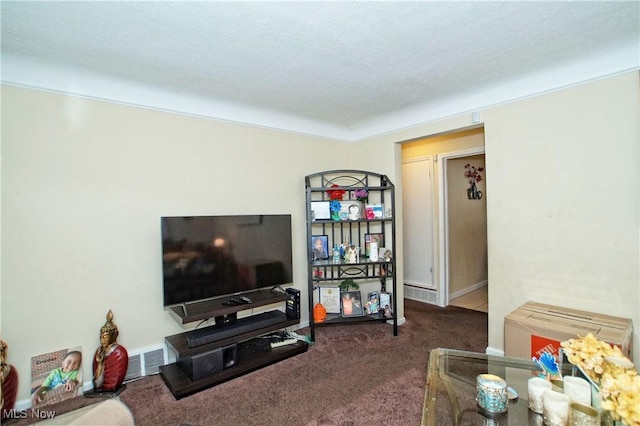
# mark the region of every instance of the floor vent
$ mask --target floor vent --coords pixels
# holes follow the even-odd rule
[[[158,374],[160,366],[164,365],[164,353],[162,349],[158,349],[156,350],[144,353],[144,369],[145,375]]]
[[[125,377],[125,381],[132,380],[149,375],[157,374],[159,371],[159,367],[165,364],[164,359],[164,348],[153,348],[139,353],[131,354],[130,353],[127,372]]]
[[[125,381],[126,381],[138,378],[142,376],[141,357],[140,355],[134,355],[129,357],[128,364],[127,372],[125,377]]]
[[[412,286],[404,285],[404,297],[408,299],[424,302],[432,304],[438,304],[438,295],[437,290],[433,289],[428,289],[420,288]]]

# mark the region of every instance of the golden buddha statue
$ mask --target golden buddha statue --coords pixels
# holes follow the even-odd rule
[[[113,318],[113,314],[110,309],[106,316],[107,322],[100,328],[100,342],[101,346],[96,350],[93,362],[93,377],[94,391],[105,392],[113,392],[118,390],[121,386],[124,380],[128,366],[128,354],[125,348],[116,341],[119,333],[116,325],[112,322]]]
[[[16,369],[6,362],[7,352],[7,345],[4,341],[0,340],[0,420],[5,418],[5,415],[8,415],[14,407],[16,399],[18,384],[18,377]]]

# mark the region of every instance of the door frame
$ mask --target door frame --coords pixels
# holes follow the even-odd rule
[[[448,183],[446,178],[447,174],[447,164],[448,160],[477,155],[485,154],[485,146],[456,151],[436,154],[435,159],[438,164],[438,198],[439,204],[438,208],[439,262],[438,304],[438,306],[445,307],[449,304],[449,228],[447,219],[448,215]]]

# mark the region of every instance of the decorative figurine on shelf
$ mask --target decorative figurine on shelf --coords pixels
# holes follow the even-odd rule
[[[392,318],[393,316],[393,314],[390,306],[388,305],[389,304],[385,305],[383,310],[384,312],[384,317],[387,318]]]
[[[7,351],[7,346],[4,341],[0,340],[0,419],[4,419],[11,414],[15,404],[18,387],[18,375],[16,369],[11,365],[6,363]]]
[[[555,356],[550,353],[545,351],[540,354],[539,358],[532,357],[532,361],[540,367],[542,371],[541,376],[548,380],[562,379],[558,362]]]
[[[371,241],[369,247],[369,260],[373,262],[378,262],[379,258],[378,247],[378,242],[376,241]]]
[[[339,247],[340,258],[346,260],[347,258],[347,252],[350,247],[348,239],[345,239],[345,240]]]
[[[333,250],[333,254],[332,259],[333,257],[333,263],[339,263],[341,262],[340,247],[336,244]]]
[[[381,289],[382,292],[386,292],[386,280],[387,272],[388,274],[387,268],[385,265],[381,265],[379,273],[380,277]]]
[[[388,262],[391,261],[392,257],[392,253],[391,250],[386,250],[384,253],[383,258],[384,256],[384,260]]]
[[[323,304],[319,303],[315,303],[313,311],[313,315],[314,323],[320,323],[324,322],[327,316],[327,312],[326,309]]]
[[[346,263],[356,263],[356,247],[352,244],[347,250],[345,255],[345,259]]]
[[[114,392],[119,393],[124,387],[121,389],[128,366],[128,354],[125,348],[116,342],[119,333],[116,325],[112,322],[113,318],[113,314],[110,309],[106,316],[107,321],[104,326],[100,329],[100,340],[101,346],[96,350],[93,362],[93,375],[94,392]]]

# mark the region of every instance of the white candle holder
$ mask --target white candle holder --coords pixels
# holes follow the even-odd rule
[[[543,420],[545,425],[550,426],[563,426],[567,425],[569,416],[569,406],[570,400],[567,395],[552,390],[548,390],[544,393],[543,400]]]
[[[601,420],[599,411],[592,407],[588,405],[581,404],[581,403],[574,402],[570,404],[570,410],[569,425],[574,426],[601,426]]]
[[[581,404],[589,406],[591,403],[591,386],[589,382],[583,378],[571,376],[565,376],[564,379],[564,394],[568,396],[571,402],[577,402]]]
[[[543,405],[544,407],[543,399],[544,393],[549,390],[551,390],[552,386],[550,382],[540,377],[533,377],[528,380],[528,396],[529,408],[536,413],[543,414]]]

